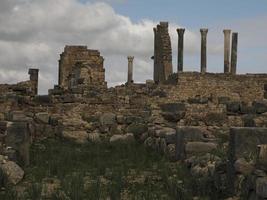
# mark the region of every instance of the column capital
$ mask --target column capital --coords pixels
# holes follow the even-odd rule
[[[179,36],[183,36],[185,31],[185,29],[183,28],[180,28],[176,29],[176,30]]]
[[[206,35],[208,33],[208,29],[206,28],[202,28],[201,30],[200,28],[201,35]]]
[[[130,60],[130,62],[134,60],[134,56],[128,56],[127,58],[129,62]]]
[[[225,34],[230,34],[231,32],[231,30],[229,29],[224,29],[223,32]]]

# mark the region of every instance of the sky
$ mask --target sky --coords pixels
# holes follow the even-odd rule
[[[182,27],[186,28],[185,36],[184,71],[200,71],[200,28],[209,28],[208,39],[208,72],[223,72],[223,29],[229,29],[239,33],[237,73],[267,73],[267,0],[184,0],[59,0],[0,0],[0,83],[14,83],[28,79],[27,68],[34,67],[40,69],[39,80],[39,92],[44,94],[57,83],[59,54],[63,51],[65,45],[87,45],[89,49],[98,49],[105,59],[106,77],[109,86],[125,83],[127,78],[127,56],[135,56],[134,63],[134,82],[144,82],[148,79],[152,79],[153,73],[153,62],[150,58],[153,54],[153,28],[161,21],[168,21],[173,53],[173,70],[176,71],[177,61],[177,43],[178,37],[175,28]]]

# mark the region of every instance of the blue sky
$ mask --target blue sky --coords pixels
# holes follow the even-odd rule
[[[175,22],[184,26],[192,28],[207,25],[215,24],[219,22],[226,22],[231,20],[235,20],[254,17],[256,16],[267,15],[267,0],[128,0],[120,1],[108,1],[112,6],[118,13],[131,18],[135,22],[136,22],[145,18],[152,19],[156,21],[165,20],[172,22]]]

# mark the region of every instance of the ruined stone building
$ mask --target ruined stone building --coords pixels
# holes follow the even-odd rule
[[[168,22],[160,22],[160,24],[155,28],[154,29],[154,80],[156,83],[163,82],[168,79],[169,75],[173,74],[172,63],[172,55],[171,40],[168,31]]]
[[[87,46],[66,46],[63,53],[60,55],[59,66],[59,78],[58,84],[61,88],[66,89],[70,89],[76,87],[80,85],[87,86],[93,85],[93,86],[97,85],[101,85],[106,86],[105,77],[105,70],[103,66],[104,60],[99,51],[87,49]]]

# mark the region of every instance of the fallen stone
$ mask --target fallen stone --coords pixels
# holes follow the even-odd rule
[[[24,176],[24,172],[21,168],[21,167],[16,164],[16,163],[12,161],[8,161],[1,165],[0,166],[0,167],[4,175],[7,179],[7,182],[12,184],[15,185],[19,183],[23,178]]]
[[[72,142],[78,143],[79,144],[83,144],[87,142],[88,142],[88,133],[85,131],[63,131],[61,137],[62,135],[62,138],[66,139]]]
[[[244,158],[240,158],[234,163],[235,171],[238,173],[240,173],[244,175],[248,175],[252,173],[251,172],[254,170],[254,166],[246,161]]]
[[[206,142],[188,142],[185,146],[185,150],[186,154],[195,154],[204,153],[208,153],[216,149],[217,148],[217,144]]]
[[[113,135],[110,139],[110,143],[113,144],[119,143],[128,144],[133,143],[135,140],[134,135],[132,133],[128,133],[124,135]]]

